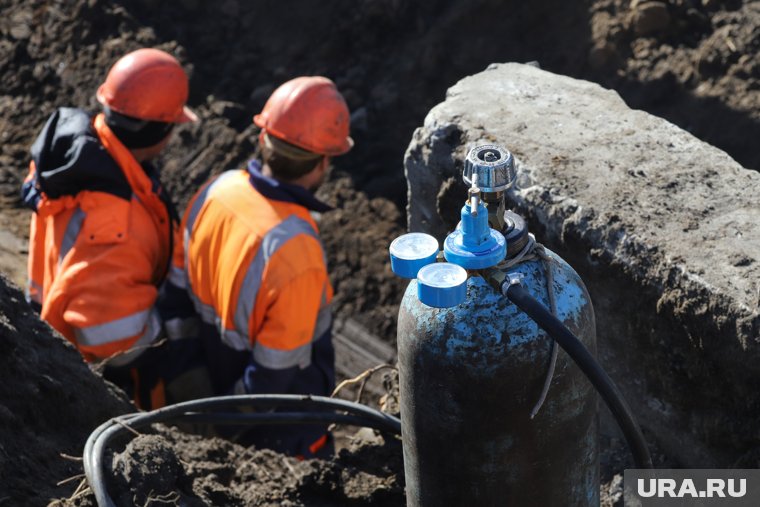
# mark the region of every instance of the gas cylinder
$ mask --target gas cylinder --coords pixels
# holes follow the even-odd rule
[[[595,351],[595,319],[590,297],[579,275],[556,254],[544,248],[542,256],[530,255],[532,237],[528,236],[525,224],[503,208],[503,191],[515,181],[512,155],[498,145],[474,148],[466,158],[464,180],[471,185],[459,225],[446,240],[443,253],[447,262],[434,262],[429,249],[424,253],[427,265],[403,274],[412,279],[401,303],[398,320],[398,341],[402,437],[408,506],[594,506],[599,504],[599,485],[596,394],[591,384],[567,355],[560,350],[545,401],[533,418],[531,413],[542,393],[551,361],[553,342],[533,321],[483,278],[484,268],[501,269],[519,279],[532,296],[547,306],[591,351]],[[452,279],[450,268],[435,281],[427,272],[450,263],[462,272]],[[400,264],[398,244],[391,247],[392,260]],[[521,247],[508,248],[505,238]]]

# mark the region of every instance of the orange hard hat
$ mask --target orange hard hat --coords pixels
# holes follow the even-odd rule
[[[271,95],[260,114],[254,116],[253,122],[263,129],[270,135],[313,153],[331,156],[344,154],[352,148],[353,140],[349,137],[350,121],[349,112],[346,102],[332,81],[326,77],[312,76],[295,78],[283,84]]]
[[[97,91],[97,100],[105,106],[118,113],[143,120],[170,123],[180,123],[197,120],[197,116],[185,106],[188,96],[188,77],[176,59],[168,53],[157,49],[146,48],[134,51],[122,57],[112,66],[104,82]]]

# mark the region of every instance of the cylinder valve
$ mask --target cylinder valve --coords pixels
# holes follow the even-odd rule
[[[517,177],[514,165],[514,159],[511,153],[498,145],[481,145],[470,150],[464,162],[463,179],[465,183],[472,186],[474,181],[483,193],[494,193],[503,191],[511,187]]]

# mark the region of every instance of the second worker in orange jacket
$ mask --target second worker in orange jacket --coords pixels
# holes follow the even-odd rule
[[[329,395],[334,387],[334,352],[331,339],[331,301],[333,294],[327,272],[325,254],[312,213],[331,209],[312,195],[325,178],[330,157],[345,153],[354,145],[349,135],[349,113],[345,101],[331,80],[321,77],[300,77],[278,87],[254,121],[261,128],[260,141],[263,161],[253,160],[247,168],[225,172],[206,184],[190,202],[182,223],[184,252],[177,250],[165,300],[176,310],[168,332],[195,333],[201,340],[215,394],[274,393]],[[249,431],[242,442],[310,458],[331,452],[332,442],[323,426],[260,428]],[[190,306],[201,319],[197,330],[181,323],[192,323]],[[182,309],[183,292],[188,303]]]

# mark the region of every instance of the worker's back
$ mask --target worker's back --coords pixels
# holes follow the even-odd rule
[[[276,385],[277,391],[273,391],[264,385],[252,386],[255,392],[308,392],[316,394],[315,389],[321,383],[321,394],[328,394],[332,386],[332,360],[313,362],[314,346],[329,331],[330,319],[329,305],[332,295],[321,245],[317,236],[317,228],[307,208],[297,203],[267,198],[255,189],[248,171],[236,170],[224,173],[202,189],[189,205],[184,222],[188,291],[205,328],[202,334],[214,390],[218,395],[231,392],[251,354],[263,366],[274,370],[299,369],[288,384]],[[309,298],[288,299],[289,294],[297,295],[303,291],[285,291],[293,284],[308,285],[304,291],[319,287],[323,294],[321,306],[310,304]],[[313,365],[326,376],[315,386],[312,379],[308,379],[306,389],[299,389],[299,379],[304,381]]]

